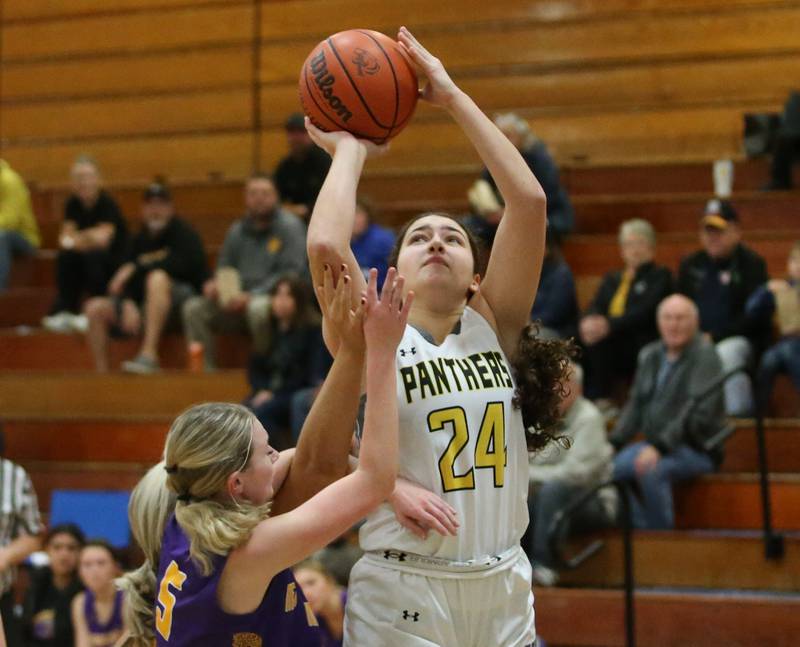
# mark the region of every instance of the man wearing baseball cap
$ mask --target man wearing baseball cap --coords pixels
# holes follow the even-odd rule
[[[86,305],[85,309],[89,322],[87,337],[98,371],[108,371],[107,339],[110,332],[119,336],[143,334],[143,341],[138,356],[121,364],[125,372],[148,374],[159,371],[158,345],[163,331],[169,322],[180,323],[180,310],[183,302],[200,291],[208,273],[206,256],[201,237],[189,223],[176,216],[170,190],[162,181],[155,181],[146,188],[143,194],[141,210],[143,226],[133,241],[128,259],[116,272],[109,283],[107,296],[93,298]]]
[[[692,299],[699,308],[701,330],[714,341],[725,371],[751,363],[755,350],[762,346],[768,333],[760,322],[746,315],[745,304],[751,293],[768,280],[766,264],[762,257],[742,243],[738,214],[730,202],[718,199],[708,200],[700,222],[700,240],[703,248],[684,259],[680,266],[678,276],[678,291]],[[727,381],[725,388],[726,408],[728,415],[741,416],[751,415],[753,408],[752,388],[748,377],[740,374]]]

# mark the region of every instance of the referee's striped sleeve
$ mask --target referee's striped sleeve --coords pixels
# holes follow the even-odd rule
[[[36,535],[40,533],[42,529],[41,519],[37,497],[30,478],[26,471],[21,467],[17,466],[15,484],[15,514],[22,529],[29,535]]]

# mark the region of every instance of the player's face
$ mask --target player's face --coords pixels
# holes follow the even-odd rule
[[[464,296],[474,279],[474,259],[467,235],[462,227],[452,219],[444,216],[430,215],[419,219],[411,225],[405,235],[398,257],[398,272],[406,278],[406,288],[415,290],[418,299],[425,298],[425,286],[447,287]]]
[[[334,589],[333,583],[316,570],[308,568],[300,568],[294,572],[295,577],[310,605],[313,612],[318,613],[325,606],[325,602],[329,599]]]
[[[278,452],[269,445],[267,432],[257,420],[254,424],[251,452],[247,467],[240,472],[243,485],[242,492],[243,498],[256,505],[261,505],[271,500],[274,495],[273,481],[274,465],[279,456]]]
[[[68,576],[74,574],[78,567],[78,563],[80,551],[80,545],[76,539],[69,533],[58,533],[50,538],[47,544],[46,551],[50,560],[50,567],[53,573],[58,576]]]
[[[79,575],[85,586],[92,591],[98,591],[109,585],[118,574],[118,569],[116,563],[110,553],[105,548],[98,546],[87,546],[81,551],[79,565]]]

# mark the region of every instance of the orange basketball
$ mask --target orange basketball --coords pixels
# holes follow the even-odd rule
[[[397,135],[409,121],[414,111],[418,96],[418,81],[410,60],[397,42],[379,32],[359,29],[340,32],[329,37],[316,46],[303,64],[299,81],[300,98],[304,111],[315,125],[324,131],[345,130],[360,138],[380,144]]]

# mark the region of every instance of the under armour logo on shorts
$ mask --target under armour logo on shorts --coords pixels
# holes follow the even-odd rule
[[[384,550],[384,559],[388,560],[392,559],[396,559],[397,561],[401,562],[405,561],[407,554],[404,552],[388,550]]]
[[[407,610],[403,610],[403,620],[407,620],[411,619],[414,623],[419,621],[420,612],[414,612],[412,613]]]

